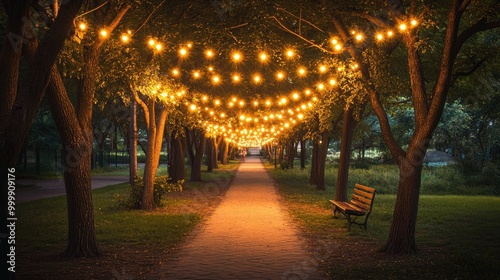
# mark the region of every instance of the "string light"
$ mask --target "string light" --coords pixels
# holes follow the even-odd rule
[[[214,56],[214,52],[211,50],[206,50],[205,54],[207,58],[213,58]]]
[[[233,61],[238,62],[242,60],[242,55],[238,52],[234,52],[232,56]]]
[[[121,36],[121,40],[125,43],[127,43],[129,40],[130,39],[128,35],[124,34]]]
[[[292,91],[289,96],[291,101],[281,98],[275,102],[268,100],[259,102],[258,100],[250,100],[254,107],[263,106],[267,107],[266,111],[256,110],[253,116],[246,114],[245,123],[256,123],[262,120],[268,121],[274,118],[279,120],[283,118],[283,113],[287,115],[286,120],[276,125],[281,125],[280,130],[284,127],[288,127],[303,119],[305,115],[302,111],[310,108],[314,105],[306,100],[299,105],[288,105],[288,103],[293,104],[297,104],[301,97],[298,91]],[[194,103],[192,104],[187,103],[186,106],[190,106],[196,110],[201,110],[201,114],[209,114],[212,116],[208,122],[204,123],[208,125],[212,122],[222,121],[218,117],[226,117],[229,115],[224,112],[218,112],[207,107],[203,110]],[[373,34],[372,36],[374,42],[382,42],[384,39],[394,37],[397,33],[389,29],[385,29]],[[164,91],[158,90],[150,91],[152,95],[156,95],[164,101],[170,100],[174,101],[176,94],[179,98],[184,95],[185,91],[179,91],[175,94],[169,95]],[[318,74],[327,73],[330,67],[323,65],[318,65],[316,71],[312,71],[305,67],[301,67],[296,70],[299,76],[303,76],[309,72],[316,72]],[[394,27],[397,30],[404,32],[418,25],[417,19],[410,19]],[[322,91],[327,89],[325,85],[334,86],[339,82],[334,78],[329,78],[325,83],[321,82],[316,84],[315,88]],[[178,55],[182,57],[188,55],[193,47],[193,43],[189,43],[178,49]],[[338,52],[342,51],[343,47],[340,40],[334,37],[329,40],[333,47],[334,51]],[[159,51],[163,49],[163,45],[152,38],[148,42],[149,46]],[[239,62],[243,60],[245,54],[236,51],[231,54],[232,61]],[[256,132],[271,132],[271,126],[250,130],[247,133],[259,136]],[[257,58],[260,62],[265,62],[269,61],[270,57],[266,52],[262,51],[258,53]],[[360,42],[366,39],[364,34],[354,30],[351,33],[356,41]],[[131,41],[132,33],[129,29],[126,34],[122,34],[118,38],[125,43]],[[246,103],[244,99],[237,99],[239,100],[229,102],[229,107],[236,105],[243,108]],[[256,83],[261,83],[267,79],[259,74],[255,74],[250,81]],[[213,85],[224,82],[221,76],[211,74],[211,80]],[[295,50],[291,49],[286,49],[283,57],[290,59],[296,56]],[[300,90],[305,93],[303,97],[312,96],[311,100],[315,102],[319,101],[318,97],[314,96],[311,90]],[[272,106],[281,106],[283,109],[281,113],[277,111],[272,115],[258,115],[277,108]],[[192,70],[192,79],[198,79],[202,77],[202,73],[198,70]],[[204,52],[206,58],[213,58],[216,54],[211,50],[207,48]],[[106,29],[101,29],[98,34],[104,38],[111,36]],[[232,74],[232,80],[236,82],[243,80],[241,74]],[[280,71],[275,74],[277,80],[282,80],[286,77],[283,71]],[[81,30],[86,30],[87,26],[84,22],[80,22],[77,27]],[[181,69],[173,69],[171,73],[175,76],[181,75]],[[204,96],[194,102],[206,102],[211,98]],[[238,135],[233,131],[227,134],[232,136],[234,141],[238,140]],[[359,65],[354,63],[348,66],[353,70],[359,69]],[[220,133],[225,130],[222,126],[218,128],[211,127]],[[220,100],[212,100],[214,106],[220,106]],[[345,68],[340,65],[337,70],[342,73]],[[214,68],[210,66],[207,71],[213,72]],[[295,84],[294,80],[290,78],[290,85]],[[280,132],[276,128],[274,133]],[[270,134],[270,139],[275,136]],[[252,141],[248,139],[244,141]]]
[[[268,56],[267,55],[265,52],[261,52],[259,56],[260,60],[263,62],[267,61]]]
[[[180,56],[186,56],[188,52],[187,51],[185,48],[181,48],[179,51]]]
[[[283,72],[278,72],[276,75],[277,79],[280,80],[284,79],[285,75]]]
[[[103,29],[99,32],[102,37],[105,38],[109,35],[108,34],[107,30]]]

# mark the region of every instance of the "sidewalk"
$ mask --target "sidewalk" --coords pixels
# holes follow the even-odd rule
[[[65,195],[64,181],[61,177],[61,179],[19,179],[15,182],[20,185],[31,186],[34,186],[30,188],[22,188],[16,190],[16,202],[22,202],[31,201],[43,198]],[[121,183],[126,182],[129,180],[128,176],[93,176],[91,179],[91,185],[93,189],[101,188],[107,186]]]
[[[323,279],[316,270],[317,262],[307,250],[298,230],[291,222],[280,202],[274,187],[274,183],[265,170],[259,158],[247,157],[241,165],[224,199],[221,203],[200,229],[195,231],[177,255],[170,257],[161,268],[147,279],[298,279]]]

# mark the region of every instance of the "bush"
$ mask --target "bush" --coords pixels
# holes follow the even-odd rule
[[[362,161],[357,161],[352,164],[351,165],[352,168],[357,169],[370,169],[370,165],[366,162]]]
[[[282,170],[286,170],[289,169],[289,165],[288,161],[284,160],[280,162],[280,167]]]
[[[163,195],[169,192],[178,191],[182,192],[182,186],[185,180],[181,180],[174,183],[169,181],[171,179],[165,176],[155,178],[154,187],[154,202],[156,206],[162,206],[162,199]],[[139,177],[135,182],[134,186],[130,186],[130,191],[127,201],[123,202],[124,206],[128,209],[140,209],[142,197],[144,186],[143,179]]]

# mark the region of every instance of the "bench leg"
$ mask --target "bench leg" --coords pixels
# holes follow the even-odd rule
[[[351,229],[351,226],[353,222],[351,219],[350,215],[347,214],[346,216],[348,223],[348,231],[352,230]]]

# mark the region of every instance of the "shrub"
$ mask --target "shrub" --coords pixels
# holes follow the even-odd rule
[[[170,182],[170,178],[165,176],[155,178],[154,187],[154,202],[156,206],[162,206],[162,199],[163,195],[169,192],[178,191],[182,192],[182,187],[184,180],[182,180],[175,182]],[[143,179],[139,177],[135,182],[134,186],[130,186],[130,191],[127,201],[123,202],[124,206],[128,209],[139,209],[141,205],[142,196],[144,187]]]
[[[352,164],[351,165],[352,168],[357,169],[370,169],[370,165],[366,162],[362,161],[357,161]]]
[[[286,170],[289,169],[289,165],[288,161],[284,160],[280,162],[280,167],[282,170]]]

